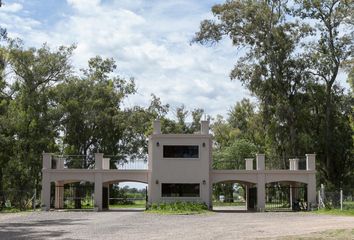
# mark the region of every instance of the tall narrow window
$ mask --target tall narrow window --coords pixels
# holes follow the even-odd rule
[[[199,146],[197,145],[164,145],[163,148],[163,157],[166,158],[198,158],[199,156]]]
[[[162,197],[199,197],[200,195],[200,184],[190,183],[192,184],[187,184],[169,183],[162,183]]]

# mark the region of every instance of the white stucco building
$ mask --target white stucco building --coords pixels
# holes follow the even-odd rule
[[[245,159],[246,170],[218,170],[212,168],[212,137],[209,133],[209,122],[202,120],[200,133],[194,134],[161,134],[160,121],[155,121],[153,134],[149,138],[147,169],[136,169],[132,168],[124,169],[110,169],[110,159],[105,157],[102,153],[95,154],[95,169],[79,169],[65,168],[65,158],[57,157],[48,153],[43,153],[42,206],[44,210],[49,210],[51,198],[55,197],[55,208],[63,208],[64,190],[64,184],[83,181],[94,183],[94,200],[97,210],[107,209],[108,205],[108,185],[123,182],[140,182],[148,184],[148,202],[191,201],[205,202],[212,209],[212,187],[214,183],[227,182],[240,183],[245,187],[247,208],[262,211],[266,208],[266,184],[276,182],[285,182],[291,187],[301,183],[306,185],[307,207],[316,204],[315,154],[306,154],[306,169],[299,170],[298,159],[289,159],[290,170],[265,170],[265,154],[259,154],[255,155],[255,166],[253,166],[254,159]],[[55,196],[51,196],[51,182],[55,182]]]

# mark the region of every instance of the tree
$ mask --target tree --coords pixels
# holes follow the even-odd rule
[[[353,1],[296,1],[292,3],[285,1],[251,1],[229,0],[224,3],[213,6],[212,11],[217,20],[205,20],[201,22],[200,31],[196,33],[193,41],[203,44],[220,42],[225,36],[230,38],[234,46],[242,50],[243,55],[237,62],[230,75],[232,80],[240,80],[259,100],[259,112],[261,116],[259,123],[263,126],[265,134],[265,150],[267,154],[280,156],[284,159],[288,156],[298,156],[310,152],[315,152],[319,153],[321,172],[325,180],[340,184],[334,169],[334,161],[341,165],[340,170],[345,164],[347,155],[342,155],[343,151],[328,147],[336,144],[339,136],[346,137],[343,131],[335,136],[330,132],[334,130],[334,123],[347,121],[340,109],[333,110],[334,105],[338,107],[342,106],[343,95],[334,84],[341,62],[349,59],[353,51],[352,31],[348,30],[344,32],[340,30],[351,21],[350,14],[353,10]],[[316,20],[316,26],[307,25],[303,18],[308,18]],[[314,43],[305,37],[317,35],[318,42]],[[325,81],[324,88],[320,81],[321,74],[325,74]],[[326,157],[328,164],[323,164],[322,151]],[[325,144],[318,144],[324,133]],[[323,116],[325,120],[324,129],[322,123]],[[346,142],[345,149],[351,148]],[[340,102],[334,103],[334,98]],[[326,105],[322,104],[324,98]],[[308,128],[315,125],[312,129]]]
[[[61,46],[57,51],[52,51],[45,45],[38,49],[32,48],[28,49],[24,49],[20,43],[12,41],[9,46],[1,48],[2,58],[10,72],[3,76],[1,103],[1,108],[6,112],[1,117],[1,133],[4,146],[7,150],[1,153],[6,153],[6,156],[2,156],[2,172],[1,181],[4,189],[13,189],[17,191],[14,196],[14,200],[20,208],[24,208],[27,196],[34,188],[38,188],[42,163],[40,159],[43,151],[52,152],[55,148],[55,144],[54,140],[55,136],[51,107],[48,96],[48,89],[51,85],[64,80],[70,72],[71,67],[68,61],[73,49],[72,47],[66,48]]]
[[[343,64],[353,58],[354,50],[354,33],[353,29],[354,23],[352,17],[354,10],[354,1],[344,0],[327,0],[323,1],[309,0],[297,0],[295,7],[295,15],[303,19],[307,19],[316,22],[316,26],[313,30],[317,37],[315,41],[309,42],[306,46],[306,56],[310,64],[308,71],[314,76],[317,81],[324,83],[325,88],[324,101],[325,122],[323,150],[324,154],[326,178],[333,182],[336,181],[335,166],[337,161],[343,161],[348,156],[338,152],[336,148],[333,148],[333,144],[337,141],[335,130],[337,121],[336,118],[336,104],[335,99],[339,98],[335,96],[338,86],[338,73]],[[347,29],[343,32],[341,29]]]

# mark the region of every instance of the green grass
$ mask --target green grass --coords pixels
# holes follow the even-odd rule
[[[119,208],[145,208],[146,206],[146,201],[144,200],[136,200],[132,203],[134,204],[110,204],[109,207],[110,209]]]
[[[354,209],[343,209],[342,211],[339,209],[321,209],[317,211],[313,211],[312,213],[325,214],[333,215],[346,216],[354,216]]]
[[[171,215],[188,215],[205,213],[209,212],[208,209],[207,205],[203,203],[189,202],[181,202],[177,201],[179,202],[166,203],[152,204],[148,210],[145,211],[148,213],[166,214]]]
[[[225,202],[215,201],[214,203],[213,201],[213,206],[244,206],[247,204],[244,202]]]
[[[31,212],[35,211],[31,208],[21,210],[21,209],[14,207],[7,207],[5,208],[4,208],[0,210],[0,214],[3,213],[11,213],[26,212]],[[36,211],[41,209],[37,208],[36,207]]]
[[[354,229],[338,229],[336,230],[326,230],[328,231],[314,233],[301,235],[293,236],[287,236],[275,238],[271,238],[271,239],[282,240],[328,240],[349,240],[354,239]],[[268,239],[270,238],[266,238],[264,239]]]

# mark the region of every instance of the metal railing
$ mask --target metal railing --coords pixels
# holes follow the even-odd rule
[[[51,162],[52,169],[95,169],[95,160],[94,156],[88,155],[53,155],[52,158],[52,164]],[[144,170],[148,169],[148,163],[147,159],[117,159],[117,157],[112,155],[105,155],[102,161],[102,169],[109,170],[107,169],[130,170]]]
[[[297,170],[306,170],[306,157],[302,156],[288,156],[286,157],[270,157],[265,159],[265,170],[290,170],[289,158],[290,159],[297,159],[298,166]],[[236,160],[214,160],[212,163],[212,169],[217,170],[245,170],[246,168],[245,159],[240,159]],[[256,168],[256,159],[254,156],[253,170],[257,169]]]
[[[148,169],[148,161],[145,159],[135,159],[125,160],[119,159],[121,160],[115,159],[110,159],[109,162],[110,168],[108,169],[127,170],[144,170]]]
[[[94,156],[86,155],[53,155],[52,158],[52,169],[94,169],[95,165],[95,161]]]

